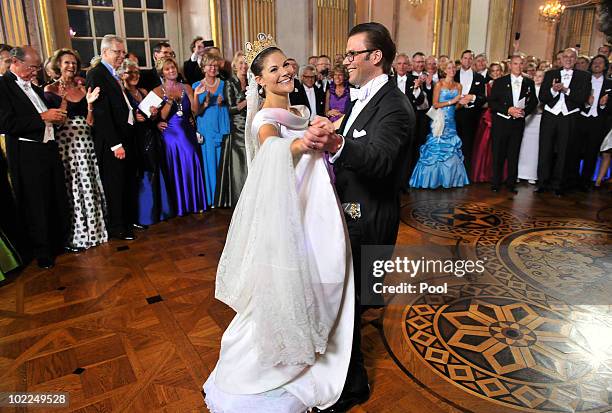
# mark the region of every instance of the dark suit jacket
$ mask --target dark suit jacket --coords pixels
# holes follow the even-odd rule
[[[32,140],[42,142],[44,138],[45,124],[34,105],[16,82],[16,77],[12,72],[8,71],[5,75],[0,77],[0,133],[6,135],[6,145],[8,168],[13,180],[13,187],[18,201],[21,197],[19,170],[19,166],[17,162],[19,155],[18,139],[23,138]],[[49,108],[42,89],[32,84],[33,89]],[[0,202],[5,202],[5,200],[0,200]]]
[[[139,82],[137,86],[146,90],[149,92],[155,88],[161,85],[161,81],[156,69],[154,67],[150,69],[144,69],[140,71],[140,78]],[[184,83],[184,78],[181,73],[179,73],[177,79],[178,82]]]
[[[294,91],[289,95],[290,105],[303,105],[309,108],[312,114],[312,109],[309,103],[304,86],[296,79],[294,79]],[[320,88],[315,85],[314,87],[316,103],[316,114],[320,116],[325,116],[325,92]]]
[[[138,84],[138,88],[142,88],[149,91],[162,84],[160,78],[155,68],[149,69],[142,69],[140,72],[140,79]]]
[[[198,62],[193,62],[190,58],[184,62],[183,69],[183,73],[187,83],[192,86],[195,82],[202,80],[204,76]]]
[[[360,203],[362,216],[356,221],[349,222],[350,231],[359,231],[363,244],[395,244],[399,222],[400,191],[406,184],[404,179],[407,166],[409,145],[415,126],[415,113],[408,101],[393,81],[389,81],[374,95],[355,120],[347,132],[341,153],[334,163],[336,178],[335,185],[341,203],[352,202]],[[343,132],[356,101],[352,101],[338,133]],[[356,130],[367,133],[359,138],[354,136]]]
[[[506,119],[496,114],[508,115],[508,109],[514,105],[511,82],[511,75],[509,74],[494,81],[488,101],[494,119],[502,119],[514,122],[520,122],[524,123],[525,118],[514,118]],[[538,100],[536,95],[535,84],[533,80],[526,77],[523,77],[519,99],[525,98],[525,116],[531,114],[538,104]]]
[[[6,135],[7,139],[13,139],[24,138],[37,141],[42,142],[44,137],[45,124],[37,110],[28,97],[16,83],[16,77],[12,72],[8,71],[5,75],[0,77],[0,112],[0,132]],[[43,102],[47,103],[42,89],[32,84],[32,88],[41,98]]]
[[[471,103],[460,110],[480,109],[486,101],[486,86],[485,78],[477,72],[473,71],[473,79],[470,90],[466,91],[462,90],[462,94],[472,94],[476,96],[476,98],[472,105]],[[460,83],[460,70],[456,72],[454,79],[456,82]]]
[[[569,112],[577,108],[582,108],[590,95],[591,91],[591,77],[589,73],[584,71],[574,69],[569,87],[570,91],[569,95],[565,95],[565,104]],[[561,69],[546,71],[539,93],[539,98],[542,103],[550,108],[554,107],[560,98],[561,92],[554,98],[551,91],[553,80],[561,81]]]
[[[407,96],[415,111],[417,110],[417,106],[424,102],[425,94],[421,92],[418,97],[414,97],[414,81],[417,77],[409,73],[406,76],[407,80],[406,81],[405,95]],[[398,79],[397,75],[393,76],[390,76],[390,80],[397,86]],[[427,96],[431,105],[431,100],[428,93]],[[426,88],[421,88],[427,91]],[[433,84],[432,87],[433,90]]]
[[[133,131],[133,127],[128,124],[128,119],[130,108],[126,102],[121,89],[117,81],[103,63],[101,63],[89,70],[86,80],[86,86],[91,88],[100,87],[100,94],[98,100],[93,104],[94,128],[93,126],[94,144],[98,156],[110,148],[119,144],[126,146],[131,139]]]
[[[492,77],[490,75],[489,70],[487,70],[486,75],[487,76],[480,75],[484,77],[485,81],[485,83],[487,83],[492,80]]]
[[[602,88],[600,94],[599,99],[608,94],[608,102],[603,108],[596,102],[592,103],[597,106],[598,116],[610,116],[612,113],[611,106],[612,108],[612,79],[604,77]],[[590,108],[587,100],[581,109],[581,112],[588,114]]]

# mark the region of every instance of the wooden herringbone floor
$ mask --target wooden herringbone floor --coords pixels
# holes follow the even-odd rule
[[[146,412],[160,411],[171,412],[205,411],[201,386],[216,362],[221,334],[233,316],[232,311],[214,298],[215,271],[231,215],[228,210],[214,210],[198,215],[174,219],[139,233],[138,240],[131,242],[114,241],[82,253],[59,257],[55,269],[44,271],[31,265],[12,282],[0,286],[0,391],[64,391],[70,393],[70,407],[62,409],[28,409],[34,411],[104,412],[111,411]],[[403,328],[410,313],[372,310],[366,313],[363,344],[373,391],[370,401],[353,409],[352,413],[553,411],[524,390],[505,383],[503,376],[495,385],[508,390],[506,397],[479,382],[471,391],[453,366],[451,378],[439,360],[420,356],[421,347],[410,342],[411,330]],[[486,186],[475,185],[461,190],[414,192],[404,197],[403,218],[398,243],[444,245],[457,236],[470,240],[485,239],[476,232],[461,232],[461,222],[480,219],[479,211],[487,210],[502,220],[510,214],[528,228],[534,219],[559,221],[577,219],[592,231],[609,231],[612,215],[610,195],[603,193],[580,194],[560,199],[547,195],[536,197],[528,186],[521,187],[519,195],[491,194]],[[438,208],[464,208],[462,214],[449,212],[454,219],[450,221]],[[606,381],[611,379],[612,364],[607,359]],[[464,369],[478,370],[469,360],[463,360]],[[457,355],[453,353],[444,363],[450,365]],[[593,411],[608,411],[592,403]],[[482,218],[485,226],[496,221]],[[535,393],[542,386],[531,383]],[[580,406],[574,405],[574,411],[585,411]],[[5,408],[1,411],[26,411]]]

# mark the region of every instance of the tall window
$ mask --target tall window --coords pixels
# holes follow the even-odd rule
[[[126,39],[126,47],[128,52],[133,52],[138,56],[140,66],[150,66],[152,62],[152,48],[158,41],[168,41],[167,28],[167,10],[165,0],[67,0],[68,15],[72,41],[72,47],[80,53],[83,62],[86,66],[93,56],[100,54],[100,45],[102,37],[107,34],[116,34]]]

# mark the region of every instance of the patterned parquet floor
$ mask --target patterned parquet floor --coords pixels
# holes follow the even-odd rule
[[[459,190],[415,191],[405,195],[398,243],[424,246],[465,244],[487,262],[485,275],[456,283],[442,296],[416,296],[411,303],[396,303],[382,310],[370,310],[364,314],[363,345],[372,388],[370,401],[350,411],[354,413],[541,412],[580,412],[599,413],[612,411],[612,289],[612,197],[607,193],[578,194],[562,198],[533,194],[530,186],[521,186],[519,195],[489,193],[487,186],[474,185]],[[69,408],[0,408],[0,411],[141,412],[206,412],[200,387],[216,362],[221,334],[234,315],[230,309],[214,299],[215,272],[232,212],[218,209],[198,215],[173,219],[140,232],[136,242],[114,241],[83,253],[60,256],[53,270],[40,270],[31,265],[9,283],[0,284],[0,391],[39,392],[62,391],[70,394]]]

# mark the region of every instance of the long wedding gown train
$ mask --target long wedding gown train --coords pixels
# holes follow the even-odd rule
[[[338,400],[345,381],[351,352],[354,316],[354,292],[352,262],[348,238],[339,204],[323,157],[316,153],[303,154],[295,166],[290,151],[291,142],[303,135],[308,123],[308,113],[298,116],[281,109],[262,109],[255,116],[252,129],[255,136],[262,124],[276,125],[280,137],[269,137],[262,146],[250,166],[246,182],[234,213],[218,271],[216,296],[236,310],[237,314],[223,335],[218,363],[204,385],[207,406],[214,413],[303,412],[313,407],[327,408]]]

